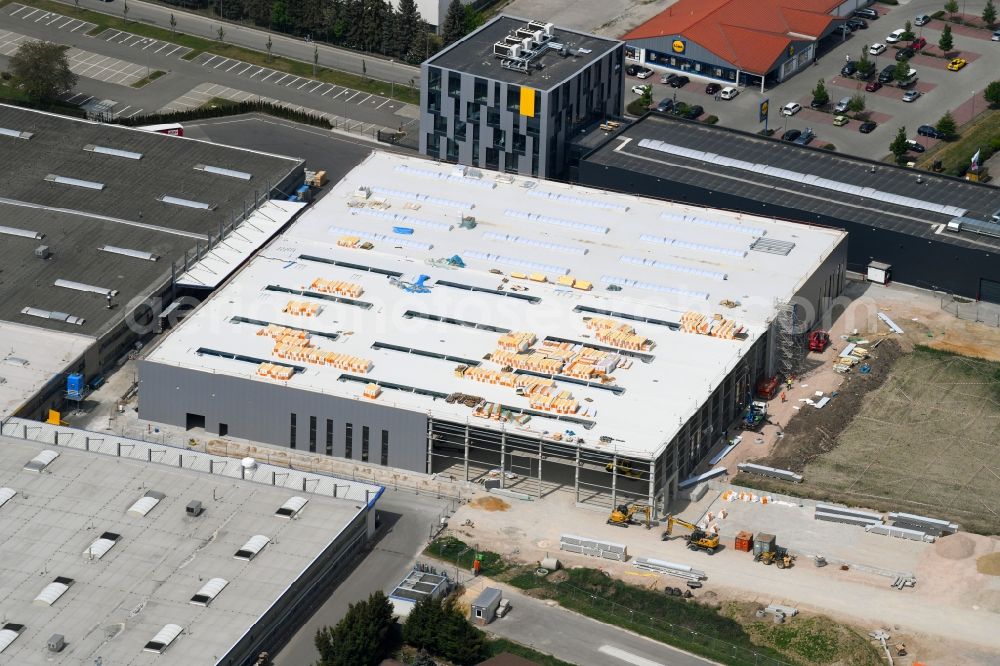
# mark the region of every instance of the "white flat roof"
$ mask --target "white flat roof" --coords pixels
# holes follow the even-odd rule
[[[287,386],[361,399],[366,383],[344,379],[348,375],[437,393],[433,395],[387,389],[374,401],[499,429],[499,422],[474,416],[471,408],[440,398],[453,393],[470,394],[517,409],[530,409],[529,400],[511,388],[456,376],[455,367],[467,361],[489,371],[501,368],[483,357],[497,350],[498,329],[531,332],[541,340],[574,341],[604,349],[585,319],[607,316],[653,342],[651,349],[620,357],[632,366],[612,372],[614,391],[555,378],[558,389],[572,392],[580,410],[565,421],[537,414],[526,423],[502,426],[533,436],[570,430],[588,447],[656,456],[766,329],[775,316],[777,302],[790,299],[844,238],[843,232],[727,212],[673,204],[546,181],[503,175],[374,152],[173,332],[147,357],[150,361],[271,382],[279,380],[257,376],[258,360],[301,367],[287,382]],[[371,360],[369,372],[349,371],[276,356],[274,339],[259,334],[265,322],[310,331],[313,347]],[[664,323],[677,323],[688,310],[734,320],[746,333],[740,339],[723,339],[676,330]],[[345,281],[360,286],[362,294],[331,301],[315,290],[316,279]],[[291,300],[319,306],[314,316],[293,315],[282,311]],[[594,285],[589,292],[554,283],[566,275]],[[373,249],[337,246],[344,236],[357,236]],[[445,267],[435,260],[460,255],[466,268]],[[428,276],[426,294],[406,288],[421,275]],[[773,249],[789,249],[788,255],[750,249],[757,240]],[[517,273],[546,275],[546,284],[513,276]],[[475,324],[478,328],[440,321],[440,317]],[[475,228],[463,228],[463,218],[475,218]]]
[[[0,321],[0,420],[15,413],[53,379],[63,375],[62,382],[70,364],[77,360],[95,341],[92,337],[54,331],[8,322]]]
[[[0,436],[0,484],[18,492],[0,508],[0,610],[8,622],[26,625],[22,635],[4,651],[4,662],[27,666],[49,664],[92,664],[99,656],[105,664],[212,664],[222,658],[365,507],[364,501],[309,495],[309,504],[291,521],[274,514],[298,490],[239,478],[240,461],[125,440],[116,458],[116,437],[12,419],[3,430],[17,433],[27,426],[27,434],[39,442]],[[167,624],[179,624],[184,632],[159,656],[142,650]],[[266,534],[271,541],[251,563],[233,557],[236,551],[255,534]],[[149,490],[163,491],[165,498],[146,516],[129,515],[129,506]],[[209,580],[220,577],[229,582],[208,607],[189,603]],[[23,471],[23,465],[48,446],[62,454],[40,474]],[[49,607],[34,601],[58,576],[74,581]],[[100,559],[83,554],[96,539],[119,537]],[[64,635],[68,646],[60,653],[47,652],[46,641],[55,633]],[[188,517],[185,507],[192,500],[201,500],[206,511],[199,517]],[[91,452],[79,451],[85,435],[91,436]],[[183,468],[171,459],[183,453]],[[208,473],[208,459],[215,460],[214,473]],[[60,446],[53,446],[58,429]]]

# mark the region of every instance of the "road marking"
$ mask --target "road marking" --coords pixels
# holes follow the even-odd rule
[[[226,64],[231,59],[225,58],[220,63],[216,65],[213,69],[217,69],[224,64]]]
[[[66,20],[67,21],[56,28],[61,30],[71,23],[74,22],[75,19],[70,18]]]
[[[251,79],[257,76],[263,72],[265,68],[258,68],[258,70],[252,74],[250,76]]]
[[[331,84],[329,88],[327,90],[320,94],[320,96],[324,96],[333,90],[336,86],[334,86]]]
[[[142,50],[146,50],[147,49],[151,46],[155,45],[159,43],[157,40],[151,40],[150,43],[145,46]]]
[[[170,56],[171,55],[178,50],[182,48],[181,46],[176,46],[176,47],[164,55],[166,56]]]
[[[372,98],[372,94],[368,94],[366,97],[358,101],[357,104],[359,105],[363,103],[369,99],[371,96]]]
[[[355,94],[348,98],[344,100],[346,104],[348,102],[349,102],[355,97],[361,93],[360,91],[356,91]],[[345,90],[345,92],[349,92],[349,90]]]
[[[15,16],[20,12],[27,8],[27,6],[21,6],[10,14],[11,16]]]
[[[131,105],[127,105],[127,106],[114,114],[116,118],[127,110],[132,107]]]
[[[282,78],[274,82],[275,84],[279,84],[286,78],[288,78],[289,74],[285,74]],[[277,73],[279,72],[274,72]]]
[[[597,651],[636,666],[665,666],[659,662],[656,662],[620,649],[606,645],[602,645]]]
[[[316,90],[324,85],[321,82],[307,92],[312,93],[316,91]]]
[[[141,108],[126,116],[126,118],[130,118],[142,112],[144,110]]]
[[[295,77],[294,79],[287,84],[286,83],[286,87],[290,86],[300,80],[302,79],[299,77]]]
[[[56,17],[46,24],[47,26],[51,26],[53,24],[57,21],[66,17],[64,17],[60,15],[53,15]]]
[[[261,81],[265,81],[269,79],[273,76],[279,73],[275,71],[272,71],[272,72],[262,79],[261,80]]]
[[[106,41],[110,41],[122,33],[119,31],[113,31],[113,34],[109,35],[105,40]]]
[[[49,17],[51,15],[47,12],[45,12],[34,21],[34,22],[38,22],[45,19]]]
[[[128,33],[122,33],[126,35],[122,40],[118,42],[118,44],[127,45],[130,40],[137,37],[136,35],[132,35]]]
[[[31,16],[41,10],[35,9],[33,11],[21,17],[21,18],[26,20]]]
[[[89,96],[81,102],[77,104],[81,106],[83,105],[94,99],[94,97],[93,96]]]
[[[169,43],[164,42],[161,47],[152,53],[157,54],[161,51],[169,46]]]
[[[66,100],[68,103],[72,103],[73,100],[83,95],[83,93],[76,93],[71,97]]]
[[[384,101],[376,107],[375,108],[376,111],[386,104],[390,102],[390,101],[391,100],[387,99]]]
[[[308,80],[305,80],[302,85],[298,86],[297,89],[300,89],[312,82]]]
[[[79,21],[79,23],[73,28],[69,31],[72,33],[88,24],[87,23],[83,21]]]
[[[230,71],[241,64],[244,64],[239,61],[234,61],[234,64],[225,70],[224,71],[228,72]]]
[[[246,68],[237,73],[237,76],[241,76],[243,75],[253,67],[253,65],[249,64],[248,64]]]
[[[202,63],[203,66],[207,66],[209,64],[214,60],[220,56],[215,56],[213,55],[207,60]]]

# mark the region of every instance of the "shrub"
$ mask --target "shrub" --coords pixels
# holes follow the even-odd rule
[[[644,104],[641,98],[629,103],[626,108],[626,112],[630,115],[637,116],[642,116],[647,112],[648,106]]]
[[[836,149],[835,145],[831,143],[828,143],[821,147],[826,150],[835,151]]]
[[[713,115],[710,115],[705,118],[704,118],[703,122],[706,124],[714,124],[718,123],[719,120],[717,116]]]

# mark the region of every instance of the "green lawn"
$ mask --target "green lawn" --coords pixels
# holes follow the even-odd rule
[[[971,123],[959,128],[961,135],[958,140],[951,142],[943,142],[923,155],[917,167],[929,168],[935,160],[941,160],[946,173],[954,173],[956,168],[969,165],[972,155],[978,150],[1000,137],[1000,110],[993,109],[986,112]]]
[[[141,79],[130,85],[135,88],[141,88],[145,86],[166,74],[166,72],[159,70],[153,70],[148,76]]]
[[[396,85],[336,70],[317,68],[316,76],[313,76],[313,64],[276,56],[268,60],[267,53],[180,33],[173,33],[168,29],[149,25],[130,20],[126,23],[122,18],[84,9],[79,9],[51,0],[16,0],[22,4],[90,22],[97,26],[90,34],[95,34],[110,28],[181,45],[193,49],[185,58],[190,59],[205,51],[295,75],[387,97],[392,97],[402,102],[414,104],[419,103],[419,90],[408,86]],[[0,0],[0,8],[9,4],[15,0]],[[261,48],[265,48],[265,44],[261,42]]]

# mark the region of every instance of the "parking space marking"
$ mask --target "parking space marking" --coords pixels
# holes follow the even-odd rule
[[[362,104],[372,96],[371,93],[364,98],[358,101],[357,103],[358,105]]]
[[[78,25],[77,25],[69,32],[75,32],[81,28],[87,25],[92,25],[88,23],[83,21],[79,21]]]
[[[355,91],[354,95],[352,95],[348,98],[344,100],[346,104],[348,102],[349,102],[362,92],[359,91]],[[349,91],[344,91],[347,92]]]
[[[180,49],[185,47],[180,46],[179,45],[164,55],[166,56],[170,56]]]
[[[295,76],[294,79],[287,84],[286,83],[286,87],[290,86],[300,80],[301,80],[300,77]]]
[[[230,61],[228,60],[230,59],[226,58],[213,67],[213,69],[217,69],[224,64],[225,64]]]
[[[322,93],[321,92],[321,96],[325,96],[326,95],[333,90],[336,86],[332,85],[330,85],[330,86],[327,90]]]
[[[26,7],[28,6],[21,6],[9,14],[12,16],[15,16],[22,11],[28,8]]]
[[[392,100],[386,99],[383,102],[376,107],[374,108],[377,110],[381,108],[383,106],[391,101]]]
[[[269,79],[273,76],[279,73],[275,71],[267,75],[262,81],[265,81]]]
[[[27,19],[39,11],[41,11],[37,9],[33,9],[33,11],[21,17],[23,19]]]
[[[282,81],[290,76],[291,75],[285,74],[282,78],[275,81],[276,84],[280,84],[281,82]],[[276,74],[280,72],[275,72]]]
[[[300,90],[307,85],[308,85],[313,82],[309,80],[303,80],[305,81],[301,84],[303,85],[298,86],[297,89]]]

